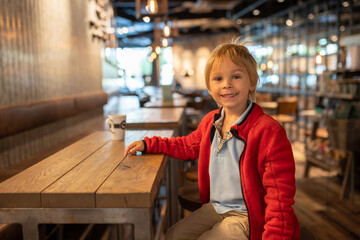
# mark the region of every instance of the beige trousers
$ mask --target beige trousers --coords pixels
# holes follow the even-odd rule
[[[241,240],[247,240],[249,237],[249,225],[247,212],[243,212],[232,211],[222,214],[218,214],[211,203],[206,203],[202,207],[180,221],[170,228],[166,235],[166,240],[190,240],[194,239],[203,240],[228,240],[232,239]]]

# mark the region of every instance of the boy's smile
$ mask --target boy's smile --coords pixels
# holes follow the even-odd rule
[[[230,99],[236,96],[237,95],[239,94],[237,93],[233,93],[235,94],[227,94],[221,95],[221,97]]]
[[[225,112],[231,113],[235,113],[240,116],[245,110],[247,106],[247,100],[249,96],[249,91],[254,89],[254,87],[251,87],[250,78],[245,66],[241,64],[237,65],[229,57],[225,57],[213,65],[210,74],[209,87],[209,91],[212,96],[216,102],[220,105],[224,107]]]

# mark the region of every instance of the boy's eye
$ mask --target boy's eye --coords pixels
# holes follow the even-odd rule
[[[216,81],[221,81],[223,79],[220,77],[214,77],[213,80]]]
[[[232,78],[236,79],[240,79],[242,77],[240,75],[236,75]]]

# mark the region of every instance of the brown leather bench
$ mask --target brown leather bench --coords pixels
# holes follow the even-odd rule
[[[15,134],[53,122],[84,112],[92,110],[102,106],[107,103],[108,96],[105,92],[101,91],[93,93],[47,100],[23,104],[6,106],[0,107],[0,138],[1,138]]]
[[[53,122],[101,107],[107,103],[108,96],[104,91],[67,97],[29,103],[9,106],[4,106],[0,107],[0,138],[2,138],[41,126]],[[46,157],[77,140],[80,137],[84,137],[84,134],[88,134],[91,132],[86,132],[80,136],[76,136],[52,148],[42,152],[14,166],[0,170],[0,182]]]

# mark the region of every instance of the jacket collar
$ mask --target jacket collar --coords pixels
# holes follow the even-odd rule
[[[230,130],[234,136],[238,139],[244,140],[253,125],[260,117],[263,113],[263,112],[262,108],[258,105],[259,104],[253,103],[249,112],[241,122],[231,128]],[[221,113],[222,107],[215,112],[214,117],[213,123],[221,117]],[[212,141],[216,130],[214,126],[215,125],[213,125],[210,132],[210,139],[212,143]]]

